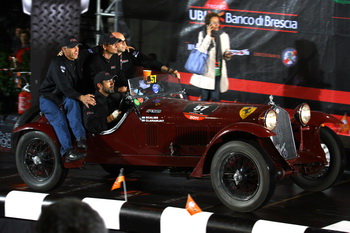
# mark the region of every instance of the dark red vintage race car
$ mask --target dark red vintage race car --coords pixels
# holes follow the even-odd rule
[[[185,91],[181,87],[177,79],[166,75],[157,75],[147,81],[137,78],[129,80],[130,93],[119,103],[124,110],[122,118],[113,128],[98,134],[88,134],[88,155],[84,162],[100,163],[105,169],[112,167],[118,172],[117,167],[140,166],[149,166],[191,169],[191,177],[199,178],[210,175],[213,187],[219,199],[227,206],[236,211],[245,212],[254,211],[266,203],[274,192],[276,180],[290,176],[298,186],[309,191],[319,191],[329,188],[340,178],[344,169],[345,158],[342,145],[334,132],[322,124],[327,122],[342,123],[337,119],[324,113],[311,111],[308,105],[304,103],[297,106],[294,112],[289,113],[274,103],[271,96],[268,104],[221,103],[193,101],[187,100]],[[69,168],[83,166],[83,161],[64,164],[59,153],[59,143],[53,129],[44,116],[38,115],[38,109],[31,109],[21,116],[13,132],[12,146],[15,150],[18,171],[25,183],[33,190],[46,192],[58,186],[64,181]]]

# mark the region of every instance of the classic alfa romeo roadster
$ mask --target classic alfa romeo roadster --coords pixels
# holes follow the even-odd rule
[[[243,212],[253,211],[263,206],[274,192],[276,181],[290,176],[296,184],[305,190],[312,191],[319,191],[329,188],[340,178],[344,169],[345,158],[342,145],[334,132],[322,124],[327,123],[341,123],[338,119],[321,112],[311,111],[308,104],[302,103],[292,111],[287,111],[276,104],[271,96],[268,104],[223,103],[194,101],[187,100],[185,92],[177,79],[167,75],[157,75],[147,80],[136,78],[129,80],[129,94],[119,103],[124,114],[114,127],[99,134],[88,133],[88,154],[84,161],[65,163],[60,156],[59,151],[60,146],[54,131],[44,116],[39,114],[39,110],[28,110],[18,121],[13,132],[12,147],[15,151],[17,168],[22,179],[32,190],[45,192],[53,189],[64,181],[69,168],[83,166],[86,162],[100,164],[107,170],[114,166],[114,171],[119,171],[118,167],[132,167],[143,166],[190,169],[192,177],[198,178],[209,175],[217,197],[227,206],[233,210]]]

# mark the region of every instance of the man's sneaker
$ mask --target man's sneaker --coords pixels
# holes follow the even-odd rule
[[[65,162],[70,163],[68,162],[72,162],[83,158],[87,156],[86,155],[85,153],[81,153],[73,149],[71,149],[67,151],[64,156],[65,160]]]
[[[88,147],[87,146],[86,139],[84,138],[81,138],[77,139],[77,148],[83,150],[85,150],[86,151]]]

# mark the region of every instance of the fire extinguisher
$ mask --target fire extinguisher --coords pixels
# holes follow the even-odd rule
[[[31,107],[31,102],[32,98],[29,87],[31,86],[27,83],[26,84],[22,89],[18,96],[18,113],[21,114],[22,114]]]

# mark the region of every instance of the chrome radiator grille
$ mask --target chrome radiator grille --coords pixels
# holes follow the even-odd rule
[[[297,155],[295,143],[293,133],[289,116],[288,112],[284,110],[284,109],[276,105],[272,107],[276,112],[277,114],[277,120],[278,120],[276,128],[273,130],[276,134],[276,136],[271,137],[272,140],[276,148],[280,153],[286,160],[292,159],[297,157]]]

